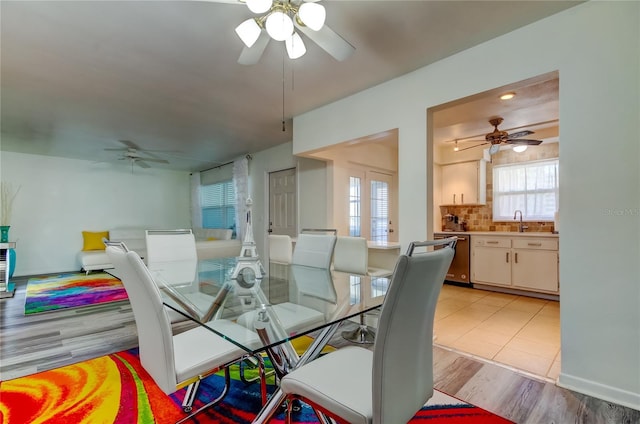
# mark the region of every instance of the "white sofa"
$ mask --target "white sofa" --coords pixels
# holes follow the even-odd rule
[[[241,240],[231,239],[232,234],[232,230],[222,229],[212,229],[196,228],[192,230],[196,239],[196,247],[199,260],[220,257],[231,257],[239,255],[241,248]],[[128,249],[137,252],[144,260],[146,256],[145,228],[117,228],[109,230],[109,239],[112,241],[119,241],[124,242]],[[113,268],[108,256],[104,250],[95,250],[91,251],[79,251],[78,257],[81,267],[86,273],[97,270],[101,270]]]

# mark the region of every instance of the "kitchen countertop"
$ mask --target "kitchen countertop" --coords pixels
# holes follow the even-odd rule
[[[389,250],[401,248],[401,244],[398,242],[394,242],[372,241],[368,241],[368,248],[371,249]]]
[[[473,236],[473,235],[490,236],[499,236],[534,237],[543,237],[558,238],[560,234],[549,232],[515,232],[487,231],[439,231],[434,234],[457,234]]]

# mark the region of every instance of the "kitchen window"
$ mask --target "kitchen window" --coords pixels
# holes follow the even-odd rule
[[[559,166],[559,160],[556,158],[551,160],[534,161],[504,165],[497,165],[493,167],[493,221],[512,221],[516,210],[521,210],[525,221],[553,221],[554,215],[558,208]]]

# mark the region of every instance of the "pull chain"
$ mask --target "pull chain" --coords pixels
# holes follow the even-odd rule
[[[282,61],[282,132],[286,132],[285,121],[285,57],[284,52],[283,50]]]

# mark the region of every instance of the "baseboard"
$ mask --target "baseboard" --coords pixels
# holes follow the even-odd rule
[[[640,410],[640,393],[635,393],[581,378],[566,374],[561,372],[556,384],[560,387],[571,390],[610,402],[637,410]]]

